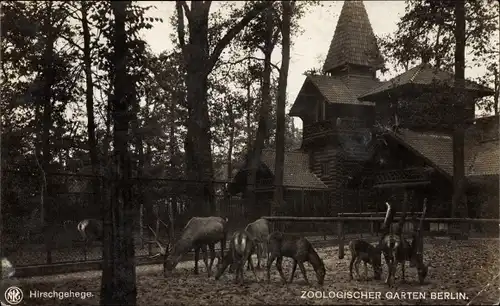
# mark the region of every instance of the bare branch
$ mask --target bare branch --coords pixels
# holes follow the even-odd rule
[[[222,65],[231,65],[231,66],[239,64],[245,61],[254,60],[261,61],[265,61],[263,60],[265,59],[252,56],[248,56],[232,62],[227,62]],[[270,63],[271,66],[279,72],[280,70],[280,68],[276,65],[272,63]]]
[[[266,9],[270,8],[273,5],[274,1],[264,1],[256,4],[249,12],[228,31],[216,45],[213,52],[208,61],[208,64],[206,69],[206,73],[209,74],[212,70],[219,58],[222,52],[235,36],[245,27],[250,23],[250,21]]]

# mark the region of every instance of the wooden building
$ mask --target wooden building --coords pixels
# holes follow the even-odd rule
[[[284,189],[284,199],[286,203],[287,207],[281,207],[277,213],[287,215],[311,215],[328,213],[324,210],[329,206],[323,204],[329,200],[328,193],[328,188],[309,168],[309,156],[305,153],[301,151],[294,151],[292,152],[285,152],[283,185]],[[273,196],[274,186],[275,154],[274,150],[263,150],[257,173],[256,185],[256,203],[249,203],[247,213],[249,219],[254,219],[264,215],[269,215],[271,207],[269,202]],[[240,194],[246,197],[248,172],[248,165],[246,161],[239,169],[231,184],[229,189],[231,194]]]
[[[454,106],[453,74],[435,69],[425,62],[386,82],[379,81],[375,74],[384,65],[363,1],[345,1],[338,22],[323,68],[323,75],[308,75],[290,111],[290,115],[301,118],[303,123],[303,144],[298,152],[287,153],[286,160],[290,160],[291,154],[301,155],[304,163],[300,169],[307,178],[297,176],[288,184],[309,184],[316,176],[327,186],[329,193],[328,211],[356,212],[385,210],[384,200],[402,197],[402,188],[409,188],[414,210],[418,210],[424,197],[429,197],[431,211],[433,215],[449,216],[449,205],[452,193],[453,161],[451,133],[457,114]],[[464,122],[468,123],[465,148],[466,160],[467,194],[469,198],[469,214],[498,216],[498,186],[499,162],[498,117],[474,120],[474,103],[476,99],[493,94],[492,90],[472,82],[466,81]],[[285,173],[293,173],[295,165],[285,162]],[[274,171],[272,164],[266,164],[264,155],[263,162],[270,171]],[[258,175],[266,177],[265,171]]]

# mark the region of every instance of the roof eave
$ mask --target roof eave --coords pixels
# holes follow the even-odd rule
[[[402,138],[397,134],[393,132],[387,132],[389,133],[385,134],[390,136],[410,151],[416,155],[421,157],[430,165],[434,168],[440,173],[450,180],[454,177],[447,172],[441,167],[435,163],[430,159],[414,148],[409,144]]]

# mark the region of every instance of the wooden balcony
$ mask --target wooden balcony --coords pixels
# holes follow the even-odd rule
[[[374,184],[373,184],[375,188],[389,188],[396,187],[425,185],[430,183],[430,179],[429,175],[432,171],[432,168],[424,167],[415,167],[413,168],[409,168],[393,170],[388,170],[379,172],[375,174],[374,180]]]
[[[366,121],[353,118],[343,118],[340,120],[325,120],[319,121],[309,125],[304,126],[303,131],[303,137],[304,139],[316,137],[324,135],[339,134],[355,134],[366,133],[366,129],[369,128]]]

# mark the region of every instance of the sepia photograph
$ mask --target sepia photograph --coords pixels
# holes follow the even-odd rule
[[[8,1],[0,2],[0,175],[0,211],[1,305],[500,305],[500,4],[499,0],[285,1]]]

